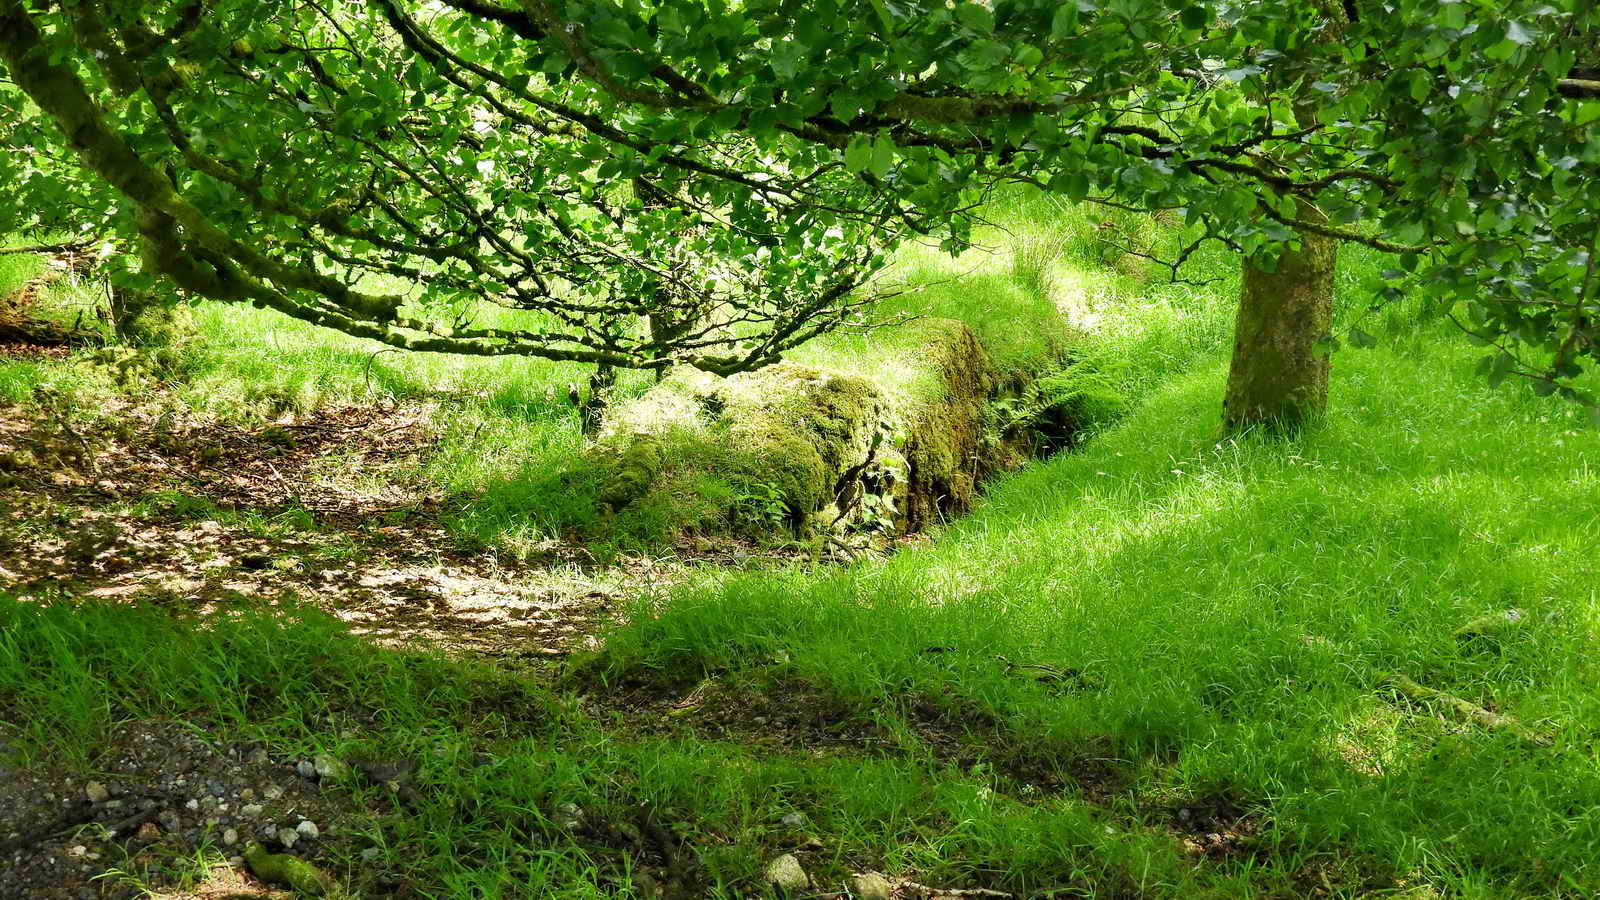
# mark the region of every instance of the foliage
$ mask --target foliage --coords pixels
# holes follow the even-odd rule
[[[969,242],[977,202],[996,182],[1027,180],[1076,199],[1179,212],[1199,232],[1179,258],[1210,240],[1269,260],[1297,231],[1318,231],[1399,253],[1399,276],[1449,307],[1465,299],[1464,325],[1498,347],[1490,376],[1521,372],[1592,404],[1562,384],[1597,354],[1595,254],[1600,108],[1569,75],[1600,14],[1589,3],[1293,3],[1002,0],[996,3],[762,0],[729,6],[684,0],[531,2],[374,0],[327,13],[317,4],[148,0],[35,11],[15,0],[0,8],[0,57],[39,110],[10,117],[0,169],[15,185],[0,228],[81,220],[147,244],[146,266],[205,296],[254,303],[402,347],[659,366],[671,355],[720,371],[758,365],[849,318],[849,291],[881,263],[883,249],[910,232],[939,234],[951,250]],[[472,327],[466,301],[499,302],[528,312],[506,326]],[[417,297],[367,292],[363,278],[380,272],[421,284]],[[49,159],[69,131],[89,176]],[[1297,201],[1312,202],[1332,224],[1302,220]]]

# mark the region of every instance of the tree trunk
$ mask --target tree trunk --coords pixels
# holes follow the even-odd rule
[[[1333,307],[1333,281],[1338,242],[1325,236],[1301,233],[1301,249],[1283,251],[1273,272],[1264,271],[1248,258],[1244,262],[1232,360],[1224,407],[1224,430],[1230,434],[1255,425],[1288,432],[1326,411],[1330,365],[1327,354],[1317,343],[1330,333]],[[1299,215],[1307,221],[1323,220],[1314,208],[1302,202]]]

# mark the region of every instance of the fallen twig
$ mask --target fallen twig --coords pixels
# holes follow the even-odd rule
[[[908,890],[920,892],[931,897],[947,897],[951,898],[972,897],[1011,898],[1012,894],[992,889],[978,888],[955,889],[951,888],[936,888],[911,881],[903,881],[900,886]]]

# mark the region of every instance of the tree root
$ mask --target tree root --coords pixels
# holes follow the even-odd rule
[[[1464,719],[1494,729],[1506,730],[1535,745],[1549,747],[1555,742],[1548,736],[1537,732],[1515,719],[1492,711],[1465,699],[1423,685],[1402,674],[1395,673],[1388,676],[1387,683],[1404,696],[1416,701],[1440,703]]]
[[[0,307],[0,344],[21,344],[51,347],[63,346],[68,347],[93,346],[103,343],[103,337],[95,332],[65,327],[49,321],[34,319]]]

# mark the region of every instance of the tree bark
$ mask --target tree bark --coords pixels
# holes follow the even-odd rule
[[[1321,235],[1301,233],[1299,250],[1286,249],[1279,257],[1274,271],[1266,271],[1249,258],[1244,261],[1231,367],[1224,406],[1224,430],[1232,434],[1253,426],[1289,432],[1326,411],[1330,361],[1318,342],[1330,333],[1333,307],[1333,283],[1338,241]],[[1298,215],[1308,221],[1322,221],[1321,214],[1303,201]]]

